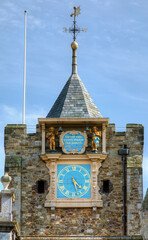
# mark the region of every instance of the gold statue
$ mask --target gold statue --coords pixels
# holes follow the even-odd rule
[[[55,135],[55,128],[54,127],[50,127],[49,130],[49,131],[46,135],[47,140],[48,138],[49,147],[51,151],[55,151],[55,136],[58,135],[58,131]]]
[[[92,151],[97,152],[97,148],[99,147],[99,142],[101,135],[101,131],[98,131],[98,129],[95,125],[92,129],[94,130],[92,132],[91,128],[89,131],[92,136]]]

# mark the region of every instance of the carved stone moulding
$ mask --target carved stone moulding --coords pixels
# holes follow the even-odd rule
[[[103,205],[102,200],[92,201],[94,200],[78,199],[77,200],[71,199],[62,200],[64,199],[60,200],[54,201],[45,202],[45,207],[49,207],[66,208],[77,208],[94,207],[103,207]]]
[[[46,154],[40,156],[43,161],[45,162],[47,167],[49,171],[50,179],[50,185],[48,189],[48,194],[47,194],[44,206],[46,207],[67,208],[72,208],[79,207],[77,208],[94,207],[103,207],[103,203],[99,191],[99,187],[97,181],[97,177],[99,173],[99,170],[101,166],[101,162],[106,159],[107,155],[108,154],[96,154],[76,155],[78,156],[73,155],[51,154]],[[64,165],[78,165],[78,164],[82,165],[89,164],[91,167],[91,197],[89,198],[57,198],[57,166],[61,164]]]

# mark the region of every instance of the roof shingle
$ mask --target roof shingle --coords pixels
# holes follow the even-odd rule
[[[81,80],[78,74],[72,74],[71,76],[66,83],[60,94],[46,117],[47,118],[102,118],[102,116],[89,94]]]

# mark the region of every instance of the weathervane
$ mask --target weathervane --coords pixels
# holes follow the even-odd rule
[[[82,28],[82,29],[77,26],[76,21],[76,15],[77,17],[80,13],[80,6],[78,7],[74,7],[74,13],[73,13],[69,16],[72,17],[74,16],[74,19],[73,24],[71,28],[69,28],[69,32],[72,33],[73,37],[74,42],[76,39],[76,37],[80,31],[86,32],[88,30],[86,28]],[[67,28],[65,27],[63,28],[64,32],[67,32]]]

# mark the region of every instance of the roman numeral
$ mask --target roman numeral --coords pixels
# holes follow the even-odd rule
[[[75,193],[72,192],[72,197],[75,197]]]
[[[60,180],[57,182],[62,183],[63,183],[63,180]]]
[[[65,188],[66,187],[62,186],[59,188],[63,191]]]
[[[89,183],[90,181],[89,180],[85,180],[85,183]]]
[[[61,176],[65,176],[66,175],[60,174]]]
[[[72,170],[75,171],[76,171],[76,166],[72,166]]]
[[[88,174],[87,173],[83,175],[84,177]]]

